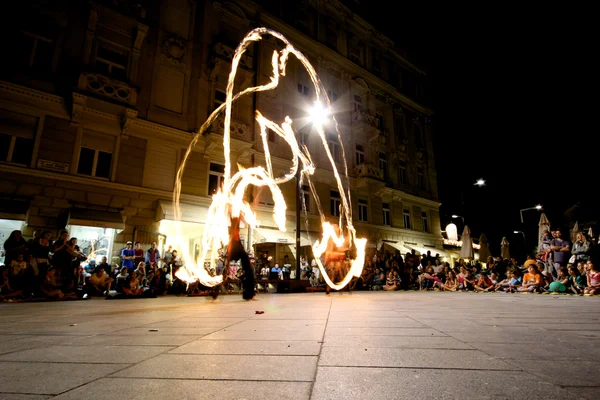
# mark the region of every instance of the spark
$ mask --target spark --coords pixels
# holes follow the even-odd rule
[[[260,223],[250,205],[243,199],[248,185],[268,187],[273,196],[273,219],[280,231],[286,231],[286,204],[279,185],[294,179],[299,168],[303,178],[307,179],[314,198],[319,199],[310,178],[316,170],[307,147],[298,145],[294,131],[292,118],[286,117],[280,125],[266,118],[257,109],[255,118],[260,127],[260,134],[267,165],[247,168],[238,165],[238,171],[231,177],[230,132],[232,105],[238,98],[251,93],[272,90],[278,86],[280,78],[286,74],[286,65],[290,55],[294,55],[307,71],[314,85],[316,101],[313,108],[313,123],[333,170],[341,200],[341,209],[338,234],[334,225],[326,221],[325,215],[318,206],[323,230],[321,240],[316,241],[312,247],[316,262],[327,284],[334,289],[341,289],[347,285],[353,276],[358,277],[362,272],[365,256],[366,239],[357,238],[352,222],[350,195],[345,189],[329,146],[323,126],[326,122],[327,115],[331,115],[331,103],[322,84],[310,62],[279,32],[262,27],[252,30],[239,44],[234,54],[226,90],[226,101],[214,110],[195,135],[187,149],[177,173],[173,198],[175,221],[181,221],[180,195],[183,172],[192,150],[200,138],[205,133],[221,112],[225,111],[223,141],[225,163],[223,185],[212,198],[202,239],[202,250],[196,260],[192,256],[186,240],[180,241],[185,264],[176,274],[179,278],[189,283],[198,281],[205,286],[214,286],[222,283],[222,276],[211,276],[204,267],[205,261],[213,265],[220,249],[229,243],[228,227],[230,218],[242,216],[249,226],[258,227]],[[236,74],[241,57],[250,45],[261,40],[264,35],[270,35],[282,41],[286,45],[281,51],[274,50],[271,59],[273,74],[267,84],[247,88],[234,95],[233,91]],[[350,261],[350,270],[340,282],[333,282],[328,275],[320,259],[331,243],[338,248],[356,248],[356,258]],[[289,146],[293,154],[290,171],[282,176],[274,177],[268,141],[269,129],[283,139]],[[343,144],[342,155],[344,162],[344,174],[348,182],[348,171]],[[342,144],[337,121],[332,117],[338,141]],[[176,224],[177,236],[182,237],[180,224]]]

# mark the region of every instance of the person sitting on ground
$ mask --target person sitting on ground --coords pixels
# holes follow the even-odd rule
[[[538,269],[544,280],[543,284],[543,288],[545,291],[549,290],[549,287],[552,282],[554,282],[554,277],[545,264],[541,262],[537,262]]]
[[[167,288],[167,284],[165,275],[161,268],[157,268],[153,277],[150,282],[150,290],[153,295],[156,296],[165,294]]]
[[[528,273],[525,274],[523,278],[523,282],[521,286],[517,288],[517,291],[522,292],[532,292],[539,291],[542,287],[544,283],[544,280],[538,269],[537,264],[533,263],[528,266]]]
[[[90,278],[87,292],[89,296],[106,296],[110,293],[110,289],[112,284],[114,280],[108,276],[103,268],[97,268],[96,271]]]
[[[456,277],[456,274],[451,270],[449,270],[446,275],[446,279],[445,283],[443,283],[436,281],[434,284],[434,288],[436,288],[440,289],[444,291],[457,291],[458,287],[458,281]]]
[[[76,298],[76,293],[69,293],[65,294],[61,289],[62,285],[59,281],[56,276],[56,267],[52,266],[48,268],[48,269],[40,288],[40,290],[44,295],[50,299],[55,299],[62,300],[66,298]]]
[[[596,294],[600,294],[600,271],[596,270],[594,263],[591,259],[587,263],[588,267],[587,278],[587,286],[584,290],[584,294],[594,295]]]
[[[557,279],[549,284],[549,292],[565,293],[570,283],[568,268],[561,265],[558,270],[558,274]]]
[[[486,292],[493,291],[494,287],[494,285],[492,281],[488,276],[487,271],[481,271],[480,274],[479,278],[474,286],[475,291],[480,292]]]
[[[139,262],[136,269],[135,269],[134,273],[138,281],[140,287],[144,287],[146,282],[146,278],[145,263],[143,262]]]
[[[11,286],[14,290],[18,290],[22,288],[23,281],[27,268],[27,264],[24,258],[24,253],[17,253],[16,258],[11,261],[10,268],[10,272],[9,277]]]
[[[385,276],[383,272],[382,272],[380,268],[375,268],[375,270],[371,285],[373,291],[374,290],[381,290],[383,287],[385,283]]]
[[[388,274],[386,281],[386,283],[383,287],[384,292],[385,291],[395,291],[399,289],[399,277],[398,273],[396,269],[392,269]]]
[[[116,277],[116,281],[115,290],[120,294],[124,294],[124,288],[127,288],[129,284],[129,279],[128,270],[126,267],[122,267],[119,271]]]
[[[515,292],[516,288],[522,286],[522,279],[520,269],[516,268],[517,269],[512,269],[507,270],[507,274],[508,278],[500,282],[495,286],[495,290],[503,290],[507,292]]]
[[[571,264],[568,266],[569,280],[569,286],[572,291],[576,294],[582,295],[587,284],[587,276],[580,273],[578,268]]]
[[[10,283],[9,274],[9,269],[5,266],[0,266],[0,300],[6,299],[10,299],[18,297],[22,294],[22,290],[15,290],[11,287]]]
[[[471,269],[470,268],[466,268],[464,272],[463,285],[463,290],[466,291],[474,291],[475,289],[475,285],[477,282],[476,278],[473,274]]]
[[[419,278],[420,288],[422,290],[426,290],[433,289],[435,282],[443,282],[437,275],[434,271],[433,266],[428,266],[423,273],[419,275],[418,280]]]
[[[105,270],[105,274],[111,277],[113,272],[110,264],[108,264],[106,256],[103,256],[102,259],[101,263],[97,265],[96,269],[98,268],[102,268]]]
[[[123,287],[123,291],[126,295],[134,297],[141,296],[144,290],[141,286],[140,288],[139,282],[134,272],[129,275],[129,280],[128,285]]]

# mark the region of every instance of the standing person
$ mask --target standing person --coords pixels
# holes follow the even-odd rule
[[[144,251],[141,246],[141,244],[139,241],[134,243],[134,266],[138,266],[140,262],[145,262],[145,255]]]
[[[12,261],[17,259],[17,255],[20,254],[24,255],[27,249],[27,241],[23,238],[21,230],[13,230],[4,243],[5,256],[5,260],[4,262],[6,266],[10,265]]]
[[[559,269],[562,266],[567,266],[569,260],[570,254],[570,245],[568,241],[562,239],[562,231],[558,228],[553,234],[554,238],[551,242],[551,249],[553,252],[553,259],[554,267],[557,274]]]
[[[122,260],[122,268],[127,268],[130,274],[131,273],[132,273],[134,269],[134,265],[135,253],[133,249],[133,244],[130,240],[126,244],[126,248],[122,250],[121,254]]]

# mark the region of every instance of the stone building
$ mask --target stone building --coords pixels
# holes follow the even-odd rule
[[[11,37],[0,79],[0,235],[6,236],[14,229],[21,229],[27,238],[38,228],[56,232],[67,227],[87,250],[93,243],[115,257],[128,240],[180,247],[182,240],[197,250],[208,205],[223,176],[222,118],[200,139],[191,156],[182,178],[182,236],[177,238],[171,199],[178,167],[191,138],[215,107],[222,103],[232,55],[241,38],[253,27],[264,26],[279,31],[307,56],[320,75],[332,101],[348,163],[355,226],[360,236],[369,238],[370,251],[386,243],[404,253],[412,249],[443,254],[438,209],[436,174],[432,147],[431,110],[422,104],[425,74],[403,56],[389,39],[337,1],[208,1],[170,0],[154,1],[100,0],[85,2],[60,1],[48,2],[22,1],[2,28],[4,37]],[[300,122],[315,92],[306,74],[297,62],[291,62],[279,89],[242,98],[233,106],[232,161],[243,166],[263,165],[265,158],[254,117],[254,109],[280,124],[286,115]],[[288,233],[272,230],[270,193],[256,190],[247,194],[258,210],[261,228],[244,232],[246,246],[269,252],[281,261],[286,254],[294,259],[295,187],[293,182],[282,187],[288,203]],[[310,130],[297,125],[299,137],[308,147],[318,168],[314,180],[325,213],[335,221],[339,197],[325,153]],[[270,59],[279,42],[267,38],[248,49],[238,70],[235,91],[267,81],[271,74]],[[306,193],[307,215],[302,227],[303,246],[317,237],[319,218],[314,200]],[[268,138],[275,171],[289,171],[291,153],[273,134]],[[341,168],[340,144],[333,140],[328,144]]]

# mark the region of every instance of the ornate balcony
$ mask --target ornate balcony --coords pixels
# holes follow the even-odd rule
[[[225,60],[231,62],[232,59],[235,52],[235,49],[228,46],[220,42],[214,46],[214,52],[216,56]],[[253,61],[252,57],[245,52],[240,59],[240,66],[249,70],[253,70]]]
[[[370,141],[376,140],[383,134],[382,121],[378,117],[371,114],[367,111],[364,110],[359,112],[357,110],[354,114],[353,119],[356,125],[355,129],[357,130],[359,134],[363,136]]]
[[[370,164],[365,163],[358,165],[354,168],[354,172],[357,178],[356,183],[356,188],[361,189],[365,188],[371,192],[374,193],[385,187],[384,177],[383,170]]]
[[[97,73],[85,72],[80,74],[78,86],[78,89],[90,91],[113,100],[135,106],[137,101],[137,89],[123,82],[118,81]]]
[[[232,139],[236,139],[247,142],[251,142],[251,127],[247,124],[243,122],[232,119],[231,118],[230,134]],[[212,132],[217,133],[223,135],[224,131],[224,115],[220,115],[213,123],[211,129]]]

